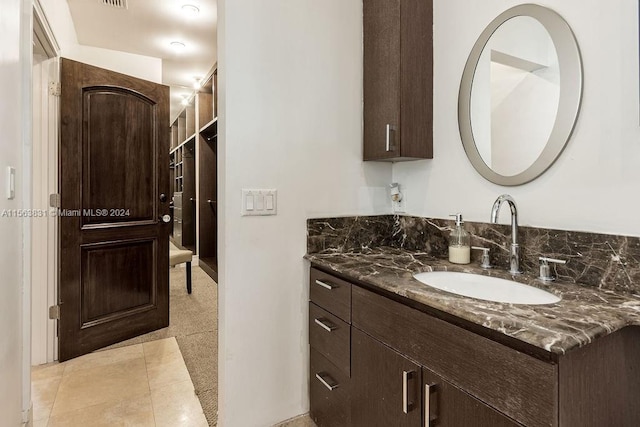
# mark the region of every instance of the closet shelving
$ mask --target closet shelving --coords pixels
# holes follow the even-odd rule
[[[217,214],[218,210],[217,187],[217,69],[215,65],[204,80],[200,89],[195,92],[191,105],[186,106],[180,113],[171,126],[171,143],[170,156],[172,176],[174,209],[173,238],[174,242],[192,250],[197,255],[200,267],[217,281]]]

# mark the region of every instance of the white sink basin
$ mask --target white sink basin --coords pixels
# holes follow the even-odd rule
[[[477,299],[504,303],[538,305],[557,303],[561,298],[544,290],[509,280],[476,274],[446,271],[436,271],[415,274],[414,278],[427,285],[444,291]]]

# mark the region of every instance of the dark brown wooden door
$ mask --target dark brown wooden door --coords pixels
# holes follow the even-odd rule
[[[357,329],[352,327],[352,364],[351,368],[352,376],[352,418],[354,426],[381,427],[416,427],[421,426],[422,415],[421,394],[422,375],[421,367],[390,348]]]
[[[463,426],[486,427],[517,427],[521,425],[449,383],[428,369],[423,367],[423,393],[425,417],[429,416],[430,424],[425,423],[424,425],[443,427],[459,427]]]
[[[97,349],[168,325],[168,225],[161,216],[169,214],[169,160],[168,155],[169,87],[65,59],[61,64],[62,95],[61,100],[60,191],[61,197],[60,238],[60,270],[59,299],[61,314],[59,325],[59,360],[63,361]]]

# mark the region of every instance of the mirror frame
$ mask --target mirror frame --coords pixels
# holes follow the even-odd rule
[[[567,22],[553,10],[535,4],[524,4],[510,8],[495,18],[480,35],[473,48],[466,63],[461,81],[458,102],[458,119],[461,138],[467,156],[474,167],[484,178],[499,185],[510,186],[522,185],[540,176],[557,160],[571,137],[580,111],[583,87],[583,75],[581,55],[576,39]],[[538,20],[547,30],[554,44],[559,61],[560,77],[560,92],[558,110],[553,128],[544,149],[534,163],[521,173],[511,176],[507,176],[496,173],[484,162],[476,146],[473,135],[471,119],[471,95],[474,76],[479,59],[486,45],[493,34],[503,23],[518,16],[528,16]]]

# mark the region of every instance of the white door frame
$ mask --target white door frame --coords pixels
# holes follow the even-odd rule
[[[49,59],[33,65],[33,74],[32,79],[34,84],[33,103],[32,202],[32,209],[39,213],[44,212],[46,216],[37,216],[32,219],[31,250],[31,364],[36,365],[51,362],[57,359],[58,351],[57,329],[56,320],[49,320],[49,307],[57,303],[58,263],[58,220],[50,205],[50,194],[58,194],[59,98],[49,85],[59,83],[59,47],[39,1],[34,0],[33,13],[33,38],[40,42]]]

